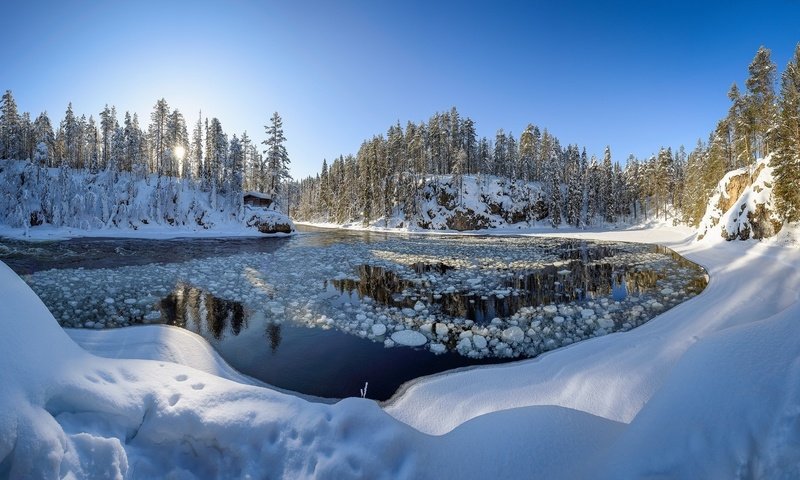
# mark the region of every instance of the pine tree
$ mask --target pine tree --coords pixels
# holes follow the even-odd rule
[[[774,192],[778,214],[787,221],[792,222],[800,221],[800,42],[795,49],[793,57],[782,74],[778,124],[776,128],[775,143],[777,147],[771,163],[775,169],[775,179]]]
[[[767,143],[767,135],[769,130],[774,123],[776,115],[774,86],[776,75],[776,67],[770,58],[770,50],[761,45],[749,67],[749,77],[746,82],[748,91],[747,102],[747,108],[751,111],[753,139],[752,143],[754,159],[763,157],[770,149]]]
[[[34,122],[34,136],[37,147],[36,148],[37,152],[41,152],[42,148],[38,145],[43,143],[47,153],[45,162],[40,166],[45,167],[50,167],[54,166],[53,159],[53,154],[55,143],[55,137],[50,119],[45,111],[38,116]]]
[[[109,108],[107,103],[100,115],[100,135],[102,139],[102,146],[101,163],[100,168],[107,168],[108,165],[111,148],[112,137],[117,127],[116,113],[114,108]]]
[[[169,113],[169,108],[165,99],[161,98],[156,103],[151,114],[151,123],[149,129],[149,139],[151,150],[151,170],[160,176],[169,174],[169,170],[171,158],[168,153],[167,128]]]
[[[521,135],[519,142],[519,164],[517,169],[519,173],[519,178],[526,182],[531,180],[534,164],[535,149],[534,138],[534,128],[532,124],[528,124],[528,125]]]
[[[192,141],[191,145],[190,156],[193,160],[194,168],[194,176],[201,184],[204,189],[208,187],[208,179],[204,165],[203,156],[203,133],[202,112],[200,112],[192,134]]]
[[[63,160],[67,165],[77,169],[79,165],[79,158],[80,128],[77,120],[74,115],[71,102],[70,101],[64,119],[61,124],[61,129],[63,132],[63,141],[64,143]]]

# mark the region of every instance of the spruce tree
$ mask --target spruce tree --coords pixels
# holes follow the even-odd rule
[[[18,159],[21,153],[20,122],[16,103],[10,90],[6,90],[1,99],[0,112],[0,159]]]
[[[266,147],[264,151],[266,158],[269,180],[268,190],[274,197],[278,196],[281,182],[290,178],[288,167],[290,162],[286,149],[284,145],[286,139],[283,131],[282,120],[278,112],[274,112],[270,120],[269,125],[265,126],[267,139],[262,142]]]

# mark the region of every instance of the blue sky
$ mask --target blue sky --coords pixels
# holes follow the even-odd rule
[[[431,114],[454,106],[477,122],[478,134],[493,137],[499,127],[518,135],[529,122],[547,128],[566,143],[578,143],[599,156],[608,143],[615,159],[623,160],[631,153],[644,158],[663,145],[693,147],[699,137],[705,138],[730,105],[725,95],[732,81],[742,85],[750,62],[760,44],[769,47],[781,71],[800,37],[800,1],[731,2],[577,1],[539,2],[408,1],[320,2],[287,1],[163,2],[98,1],[20,2],[3,2],[4,47],[0,51],[0,89],[12,89],[20,109],[36,114],[46,109],[55,123],[72,100],[76,112],[97,115],[106,102],[147,117],[156,99],[163,97],[193,122],[202,107],[204,116],[218,116],[228,134],[246,131],[261,142],[264,126],[273,111],[282,113],[295,178],[318,172],[322,159],[356,152],[362,140],[384,131],[394,122],[427,120]]]

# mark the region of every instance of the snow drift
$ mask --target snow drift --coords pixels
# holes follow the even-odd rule
[[[173,343],[168,327],[119,330],[145,360],[99,358],[78,347],[58,325],[37,297],[10,269],[0,264],[0,320],[5,328],[0,343],[0,477],[23,478],[246,478],[487,478],[491,477],[592,478],[796,478],[800,472],[800,326],[799,250],[766,243],[692,243],[684,229],[583,234],[610,240],[659,240],[707,267],[712,279],[704,293],[634,330],[582,342],[527,361],[453,372],[426,378],[408,386],[384,411],[372,401],[350,398],[328,406],[217,376],[225,371],[198,348],[188,357],[169,348],[147,348],[146,343]],[[103,344],[83,339],[82,344],[107,356],[121,356]],[[203,365],[203,371],[167,360]],[[181,339],[182,350],[192,343]]]

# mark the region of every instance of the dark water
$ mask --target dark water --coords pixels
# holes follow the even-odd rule
[[[169,323],[195,332],[205,337],[231,365],[246,374],[282,388],[320,397],[340,398],[359,395],[359,390],[369,381],[367,398],[382,400],[390,398],[401,384],[414,378],[464,366],[499,363],[510,359],[470,359],[453,352],[437,355],[422,349],[404,348],[385,348],[382,343],[371,341],[333,329],[311,328],[288,322],[267,322],[262,316],[248,312],[240,303],[221,300],[206,292],[186,285],[181,285],[161,303],[172,319]]]
[[[332,328],[309,327],[302,320],[307,309],[348,320],[369,302],[391,307],[411,309],[419,299],[426,301],[433,315],[487,322],[495,317],[508,317],[524,307],[605,297],[618,300],[653,289],[664,273],[610,264],[604,261],[620,253],[616,247],[584,241],[484,238],[473,241],[458,237],[438,237],[305,229],[291,238],[184,239],[168,240],[90,239],[30,243],[0,239],[0,259],[25,278],[64,326],[84,326],[108,318],[118,318],[93,328],[152,322],[166,323],[186,328],[206,338],[229,364],[241,372],[281,388],[321,397],[338,398],[358,395],[365,382],[369,382],[367,397],[385,401],[404,383],[418,377],[466,366],[511,361],[515,358],[471,358],[451,351],[437,355],[423,348],[385,348],[383,343]],[[483,291],[471,291],[462,281],[463,268],[456,267],[455,251],[462,260],[488,256],[495,247],[534,257],[543,253],[562,262],[557,266],[516,269],[497,267],[486,268],[495,272]],[[248,270],[264,273],[263,300],[244,302],[202,286],[207,279],[192,278],[200,269],[181,274],[163,284],[165,275],[190,263],[213,264],[220,270],[209,273],[220,277]],[[349,248],[365,257],[381,252],[422,253],[439,259],[402,264],[395,261],[353,263]],[[422,280],[429,275],[461,286],[453,292],[439,292]],[[141,266],[164,285],[146,289],[148,279],[135,278]],[[317,267],[336,264],[351,277],[334,279],[332,271]],[[129,293],[123,277],[121,287],[113,286],[112,275],[131,275]],[[678,265],[691,263],[663,248],[658,253],[671,256]],[[268,304],[285,299],[279,314],[271,314]],[[301,275],[297,277],[272,277],[272,269]],[[75,279],[84,275],[92,278],[92,285]],[[145,312],[156,313],[155,320],[146,320]],[[697,280],[696,291],[704,289],[703,280]],[[454,349],[456,338],[449,338],[448,347]],[[136,303],[128,309],[126,294]],[[505,288],[506,294],[489,293]],[[643,247],[643,252],[659,248]],[[49,286],[47,279],[58,278]]]

